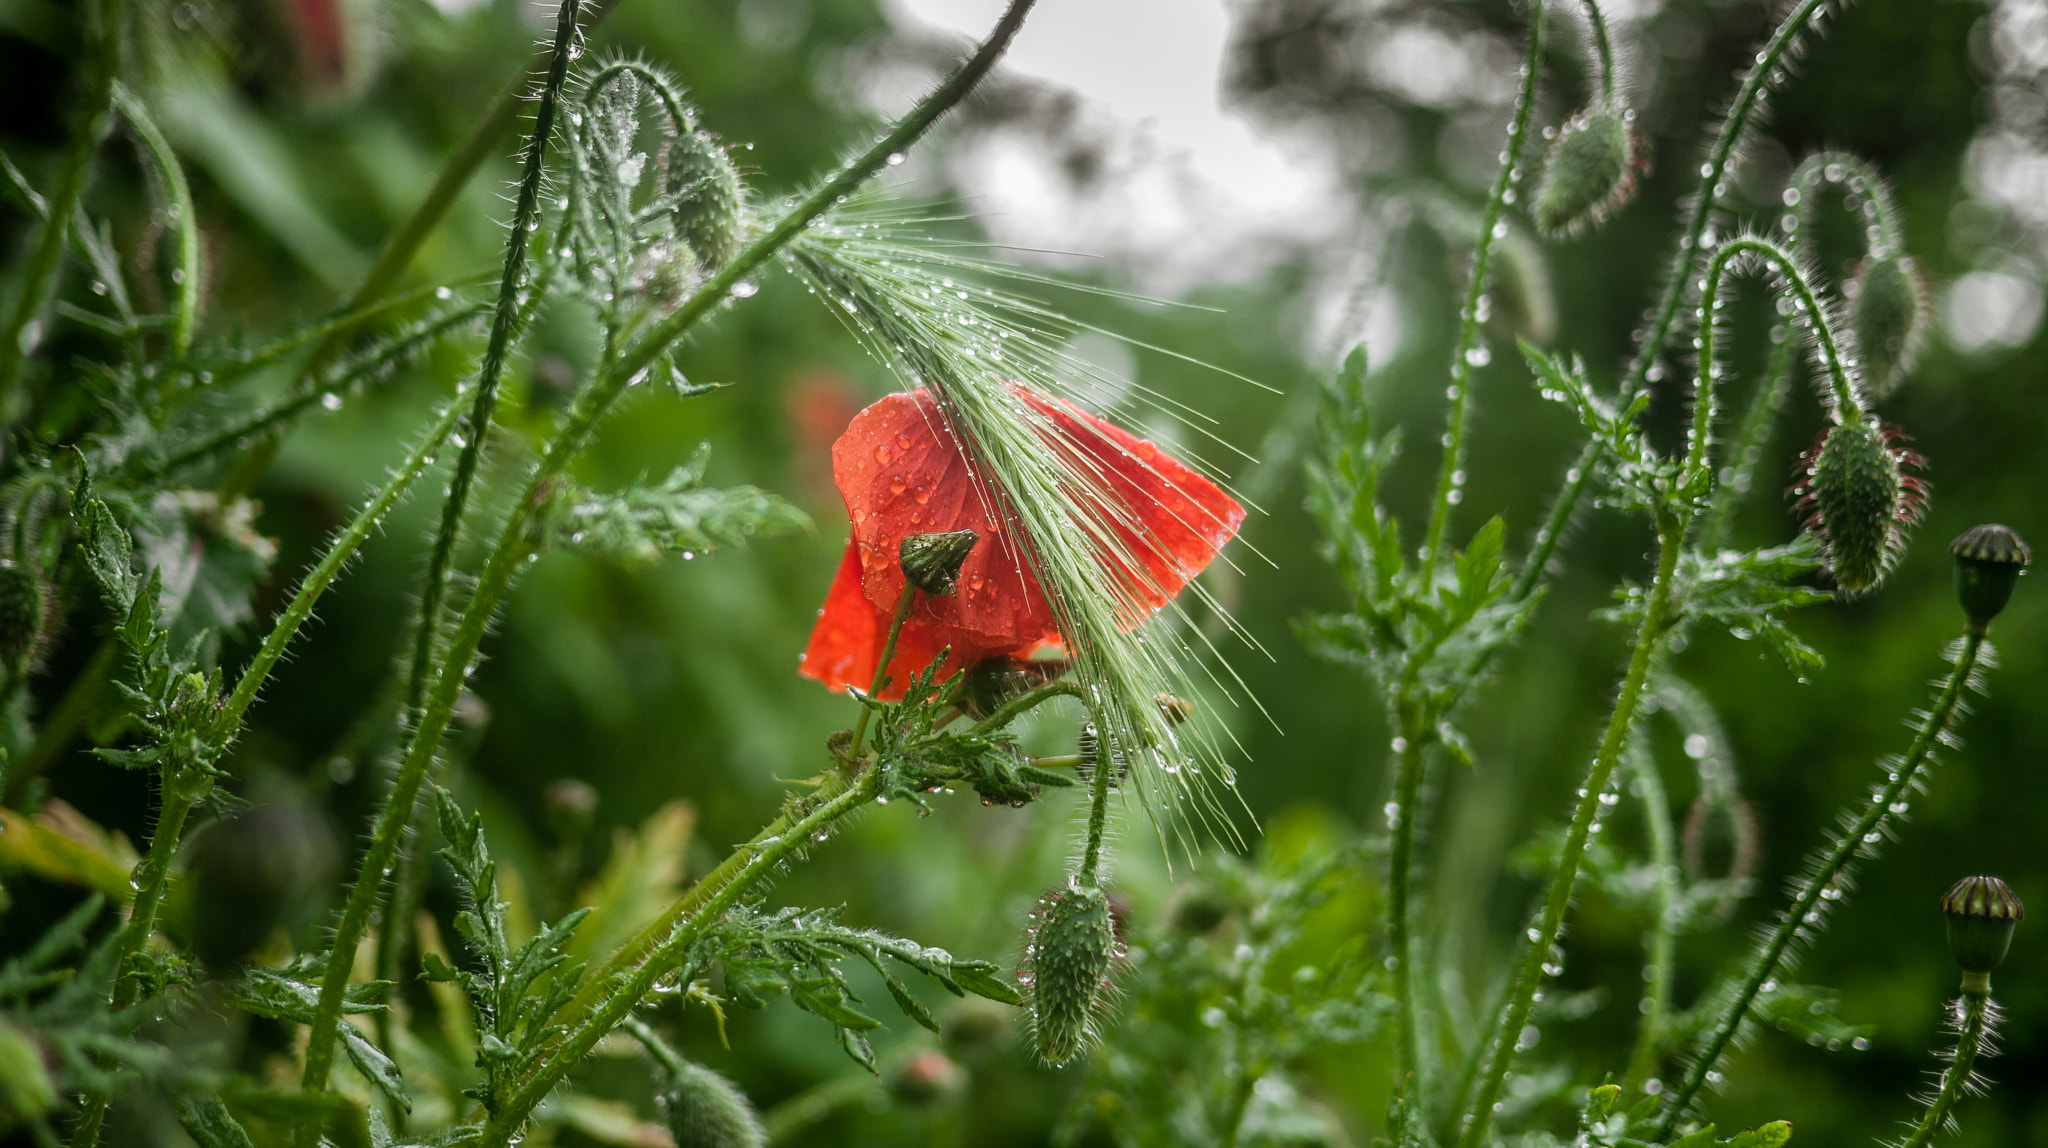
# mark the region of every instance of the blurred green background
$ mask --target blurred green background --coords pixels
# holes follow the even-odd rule
[[[1304,612],[1343,605],[1300,502],[1305,399],[1342,349],[1377,322],[1374,419],[1409,432],[1388,500],[1411,520],[1433,475],[1446,362],[1468,247],[1454,221],[1476,207],[1505,115],[1483,70],[1513,55],[1524,15],[1505,4],[1233,0],[1219,100],[1334,173],[1340,221],[1259,240],[1256,258],[1158,277],[1119,257],[1058,265],[1091,286],[1169,293],[1186,307],[1157,307],[1046,285],[1049,302],[1144,345],[1129,356],[1136,382],[1213,416],[1221,438],[1259,461],[1205,453],[1263,508],[1215,589],[1261,649],[1223,643],[1259,708],[1234,709],[1240,788],[1251,818],[1293,835],[1379,829],[1387,735],[1368,684],[1305,653],[1289,627]],[[1895,179],[1911,248],[1933,287],[1935,335],[1919,371],[1884,408],[1929,459],[1930,517],[1884,592],[1794,620],[1830,665],[1803,684],[1750,643],[1701,634],[1674,664],[1718,706],[1763,837],[1754,894],[1719,932],[1686,942],[1678,980],[1683,1005],[1735,956],[1842,803],[1860,798],[1961,628],[1944,546],[1967,525],[1998,520],[2045,541],[2041,311],[2044,180],[2041,4],[1865,0],[1828,21],[1751,150],[1733,199],[1769,225],[1789,165],[1823,145],[1858,151]],[[679,800],[696,813],[686,863],[699,872],[762,824],[854,709],[793,672],[846,531],[824,452],[854,410],[894,385],[792,280],[774,275],[694,339],[681,359],[692,379],[733,384],[701,400],[644,396],[610,424],[579,476],[599,488],[666,471],[708,440],[715,480],[782,491],[813,514],[816,532],[642,570],[550,555],[516,589],[479,677],[458,783],[539,903],[559,877],[543,794],[563,777],[596,787],[598,824],[571,859],[586,877],[605,863],[610,835]],[[491,0],[454,12],[417,0],[246,0],[235,6],[158,3],[152,74],[205,227],[207,337],[254,340],[335,305],[528,53],[541,19],[525,4]],[[2047,601],[2026,585],[1995,631],[2002,663],[1922,801],[1798,974],[1840,988],[1845,1018],[1877,1026],[1867,1049],[1830,1052],[1768,1033],[1728,1063],[1723,1128],[1790,1118],[1802,1143],[1870,1142],[1912,1114],[1954,975],[1934,904],[1956,877],[1987,871],[2046,906]],[[1634,205],[1589,237],[1525,249],[1491,333],[1461,530],[1500,512],[1524,540],[1575,446],[1568,412],[1537,399],[1511,340],[1520,334],[1581,355],[1610,384],[1659,280],[1702,135],[1769,22],[1760,0],[1641,0],[1616,14],[1655,163]],[[1619,672],[1624,635],[1589,620],[1618,578],[1643,576],[1650,536],[1640,522],[1596,509],[1584,515],[1538,624],[1467,719],[1479,764],[1449,778],[1431,831],[1429,926],[1476,985],[1498,968],[1533,883],[1504,864],[1515,842],[1562,820]],[[865,0],[621,0],[593,36],[594,50],[639,52],[674,69],[772,202],[869,137],[895,89],[935,72],[958,42]],[[952,797],[926,817],[881,810],[774,888],[773,904],[847,904],[847,917],[973,956],[1013,961],[1031,900],[1061,875],[1074,820],[1065,796],[1017,811]],[[232,763],[237,776],[286,779],[316,795],[342,841],[361,829],[377,772],[336,754],[399,654],[435,505],[409,501],[328,600],[299,655],[280,669]],[[260,602],[270,609],[477,351],[446,350],[293,434],[256,491],[281,555]],[[972,1071],[964,1096],[937,1106],[867,1088],[802,1143],[1040,1144],[1077,1077],[1035,1069],[1014,1039],[950,1051]],[[1025,141],[1049,170],[1086,189],[1119,176],[1087,161],[1108,147],[1056,89],[1008,74],[937,134],[897,190],[982,235],[973,167],[946,162],[995,137]],[[0,146],[39,183],[55,168],[77,81],[72,4],[0,1]],[[2023,926],[1998,983],[2009,1016],[1989,1098],[1967,1102],[1959,1144],[2048,1144],[2048,934]],[[688,1051],[733,1076],[764,1109],[853,1071],[820,1021],[781,1007],[732,1017],[726,1047],[701,1009],[687,1014]],[[1587,1084],[1626,1056],[1639,980],[1638,922],[1594,896],[1581,902],[1564,983],[1612,992],[1591,1016],[1548,1032]],[[591,352],[585,325],[569,312],[543,316],[515,369],[488,473],[502,491]],[[474,283],[496,271],[510,141],[412,265],[410,284]],[[147,836],[146,783],[78,752],[53,771],[51,793],[136,841]],[[1821,418],[1801,388],[1739,527],[1745,546],[1790,539],[1797,523],[1777,492]],[[1148,827],[1132,820],[1119,859],[1134,915],[1157,917],[1172,880]],[[145,192],[134,149],[114,144],[91,202],[134,242]],[[1469,91],[1426,91],[1402,81],[1401,34],[1418,28],[1461,57]],[[1540,121],[1554,124],[1584,97],[1575,30],[1556,18]],[[91,618],[81,614],[34,689],[47,706],[91,651]],[[9,948],[69,896],[28,882],[10,885]],[[1768,316],[1746,299],[1737,344],[1750,386]],[[1668,728],[1658,728],[1674,804],[1692,800],[1691,771]],[[51,355],[91,360],[109,349],[72,326]],[[1383,1084],[1354,1094],[1360,1128],[1378,1121]],[[29,219],[7,208],[0,239],[19,248]],[[1030,734],[1057,748],[1073,727],[1055,716]],[[1642,828],[1624,812],[1610,833],[1634,853]],[[1847,270],[1837,231],[1821,252],[1830,278]],[[318,7],[337,40],[293,22]],[[1662,428],[1683,413],[1674,400],[1651,411]]]

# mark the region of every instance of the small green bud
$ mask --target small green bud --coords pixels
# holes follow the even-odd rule
[[[979,539],[978,533],[970,528],[948,532],[915,534],[905,537],[899,547],[899,561],[906,578],[919,589],[934,597],[950,595],[964,562]]]
[[[1820,542],[1829,568],[1843,597],[1857,597],[1879,586],[1904,548],[1906,530],[1920,520],[1924,505],[1924,483],[1907,471],[1921,462],[1918,456],[1896,445],[1898,431],[1864,417],[1830,427],[1803,459],[1801,482],[1793,488],[1808,516],[1808,528]]]
[[[686,1063],[682,1072],[670,1075],[670,1088],[660,1098],[676,1148],[766,1148],[767,1136],[754,1109],[743,1092],[724,1076],[698,1064]]]
[[[1952,952],[1963,973],[1963,991],[1981,995],[1989,992],[1989,973],[2004,960],[2015,927],[2025,916],[2024,906],[2005,882],[1993,876],[1973,876],[1962,879],[1941,899],[1941,911],[1946,915],[1948,936]]]
[[[1098,1013],[1111,990],[1110,975],[1119,950],[1109,898],[1100,887],[1071,884],[1042,898],[1029,932],[1023,980],[1026,990],[1037,1054],[1045,1064],[1058,1068],[1081,1054],[1096,1038]]]
[[[1958,598],[1973,628],[1983,630],[2009,603],[2017,581],[2031,562],[2031,552],[2022,538],[2009,527],[1999,524],[1984,524],[1972,528],[1956,538],[1949,549],[1955,559],[1954,580]]]
[[[35,1120],[47,1114],[56,1105],[57,1095],[40,1042],[31,1033],[0,1017],[0,1132],[8,1131],[23,1122]]]
[[[28,566],[8,560],[0,560],[0,661],[10,670],[18,670],[32,662],[40,651],[49,622],[51,594],[42,579]]]
[[[665,152],[666,189],[672,200],[672,217],[677,235],[687,243],[707,273],[720,269],[738,253],[742,237],[742,183],[737,170],[723,146],[709,133],[692,132],[671,143]]]
[[[1926,292],[1914,262],[1904,254],[1895,254],[1864,261],[1848,284],[1850,324],[1862,359],[1868,393],[1874,398],[1886,397],[1912,368],[1929,323]]]
[[[1646,167],[1645,144],[1630,110],[1605,104],[1581,111],[1558,128],[1536,190],[1533,215],[1537,228],[1549,236],[1565,235],[1596,225],[1626,204],[1635,190],[1638,174]]]

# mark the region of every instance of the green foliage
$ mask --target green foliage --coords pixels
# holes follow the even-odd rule
[[[810,520],[801,510],[776,495],[750,486],[721,489],[703,486],[709,451],[706,446],[656,485],[631,487],[611,494],[566,490],[552,527],[554,545],[636,563],[654,562],[663,553],[681,553],[687,559],[718,547],[742,544],[749,536],[774,534],[809,528]]]

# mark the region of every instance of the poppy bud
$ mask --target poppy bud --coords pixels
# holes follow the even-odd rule
[[[1645,167],[1643,138],[1634,123],[1634,113],[1617,107],[1603,105],[1581,111],[1559,127],[1536,191],[1533,217],[1540,231],[1553,236],[1568,234],[1598,224],[1627,202],[1635,190],[1637,173]]]
[[[31,1033],[0,1017],[0,1132],[10,1131],[21,1123],[40,1119],[56,1105],[57,1095],[40,1042]]]
[[[1984,524],[1972,528],[1956,538],[1949,549],[1955,560],[1954,580],[1958,598],[1973,628],[1981,631],[2005,608],[2013,592],[2017,580],[2031,562],[2031,551],[2015,530],[2000,524]]]
[[[333,863],[333,844],[323,823],[289,805],[259,805],[205,827],[193,841],[190,865],[192,883],[191,949],[209,970],[224,971],[240,965],[257,953],[280,926],[289,924],[306,909],[313,890],[324,883]]]
[[[923,1106],[936,1103],[958,1093],[965,1082],[962,1070],[941,1052],[925,1051],[913,1056],[896,1075],[891,1090],[898,1099],[910,1105]]]
[[[50,595],[43,581],[30,567],[9,560],[0,560],[0,660],[8,669],[17,670],[31,662],[39,651],[49,621]]]
[[[1880,398],[1891,392],[1912,367],[1928,324],[1925,290],[1913,261],[1902,253],[1864,261],[1848,284],[1850,323],[1861,355],[1870,396]]]
[[[724,148],[708,133],[694,131],[671,143],[665,153],[666,189],[672,200],[672,218],[677,235],[688,244],[706,272],[715,272],[737,255],[741,238],[742,186],[738,172]]]
[[[980,536],[971,528],[949,532],[914,534],[905,537],[899,546],[899,561],[905,577],[919,589],[934,597],[943,597],[951,594],[962,566]]]
[[[1963,992],[1980,995],[1989,993],[1989,974],[2004,959],[2017,923],[2025,918],[2024,906],[2005,882],[1993,876],[1973,876],[1962,879],[1942,898],[1941,908],[1947,919],[1947,930],[1952,952],[1963,972]]]
[[[1808,516],[1808,528],[1821,544],[1830,571],[1844,597],[1856,597],[1879,586],[1904,546],[1905,529],[1919,521],[1924,501],[1924,484],[1904,471],[1920,462],[1918,456],[1895,445],[1897,430],[1864,418],[1830,427],[1804,457],[1802,481],[1793,488]]]
[[[1109,899],[1101,888],[1073,883],[1042,898],[1028,935],[1024,976],[1037,1054],[1045,1064],[1058,1068],[1077,1057],[1095,1039],[1097,1014],[1110,989],[1109,977],[1117,952],[1116,932]]]
[[[751,1103],[737,1086],[720,1074],[695,1063],[685,1063],[681,1072],[669,1075],[670,1088],[660,1099],[676,1148],[764,1148],[768,1139]]]

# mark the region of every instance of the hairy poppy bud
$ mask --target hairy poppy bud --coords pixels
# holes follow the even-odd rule
[[[764,1148],[768,1140],[759,1119],[744,1093],[726,1077],[700,1065],[686,1062],[681,1072],[670,1074],[670,1088],[660,1098],[676,1148]]]
[[[1808,515],[1808,528],[1820,542],[1833,577],[1844,597],[1856,597],[1878,587],[1903,549],[1906,529],[1919,521],[1924,503],[1924,484],[1906,471],[1921,462],[1918,456],[1896,445],[1899,432],[1865,417],[1830,427],[1802,459],[1802,478],[1794,489]]]
[[[2031,562],[2031,551],[2015,530],[2000,524],[1984,524],[1972,528],[1956,538],[1949,549],[1955,560],[1954,580],[1958,598],[1973,628],[1981,630],[2003,610],[2011,598],[2017,580]]]
[[[673,142],[666,151],[666,190],[672,201],[672,218],[677,235],[686,241],[706,272],[713,272],[724,266],[739,250],[741,239],[742,184],[737,170],[724,148],[710,134],[694,131]]]
[[[1927,326],[1925,290],[1913,261],[1903,254],[1894,254],[1862,263],[1848,285],[1850,322],[1862,359],[1870,395],[1877,399],[1889,394],[1912,368]]]
[[[1962,879],[1941,899],[1941,911],[1946,915],[1948,936],[1953,954],[1963,972],[1963,992],[1981,995],[1989,993],[1989,974],[2004,959],[2017,923],[2025,918],[2024,906],[2006,883],[1994,876],[1973,876]]]
[[[50,594],[42,579],[27,565],[0,559],[0,663],[10,670],[18,670],[33,661],[40,648],[48,625],[50,610]]]
[[[1536,192],[1533,217],[1540,231],[1553,236],[1572,233],[1597,224],[1624,205],[1633,194],[1638,173],[1644,168],[1644,141],[1634,123],[1633,113],[1618,107],[1603,105],[1581,111],[1561,125],[1551,146]]]
[[[307,909],[314,890],[324,884],[334,863],[334,846],[325,824],[295,805],[259,805],[205,827],[193,841],[190,865],[192,883],[191,950],[207,968],[220,972],[240,965],[259,951],[279,927],[290,923]]]
[[[1049,1067],[1064,1065],[1083,1052],[1096,1036],[1098,1011],[1110,989],[1109,978],[1117,952],[1116,932],[1109,899],[1100,887],[1073,884],[1042,897],[1029,933],[1023,980],[1025,984],[1037,1054]]]
[[[904,575],[911,583],[933,597],[943,597],[951,594],[963,563],[979,539],[979,534],[971,528],[949,532],[916,534],[905,537],[899,546],[899,560]]]
[[[31,1033],[0,1017],[0,1133],[12,1130],[22,1123],[40,1119],[54,1107],[58,1098],[40,1042]]]

